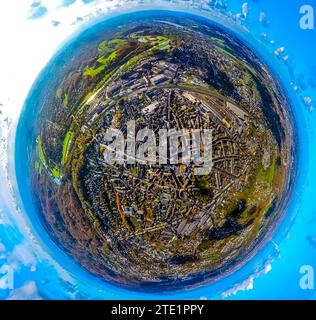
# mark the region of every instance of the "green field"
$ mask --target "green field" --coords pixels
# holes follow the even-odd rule
[[[126,43],[128,41],[124,39],[114,39],[109,41],[104,41],[100,42],[97,49],[98,53],[103,55],[107,54],[113,50],[117,49],[120,46]]]
[[[271,163],[269,167],[265,170],[262,168],[259,173],[259,179],[264,182],[269,183],[267,184],[272,185],[273,180],[275,175],[276,167],[276,161],[275,156],[271,159]]]
[[[44,152],[43,147],[42,137],[39,135],[37,139],[37,150],[39,158],[43,165],[46,166],[47,162],[46,164],[46,157]]]
[[[69,145],[73,136],[73,133],[70,131],[68,131],[65,137],[63,145],[62,154],[62,159],[61,164],[64,166],[66,163],[69,149]]]
[[[116,60],[117,56],[117,52],[115,51],[108,56],[103,56],[101,57],[96,61],[100,64],[102,64],[98,67],[91,67],[86,70],[83,75],[85,76],[89,76],[94,77],[99,74],[106,68],[107,68],[109,64]]]
[[[60,169],[56,166],[57,167],[54,167],[51,171],[53,177],[57,179],[60,179],[61,175]]]

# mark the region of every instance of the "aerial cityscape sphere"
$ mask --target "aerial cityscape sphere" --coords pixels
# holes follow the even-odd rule
[[[109,19],[90,28],[66,45],[47,66],[34,88],[34,97],[30,97],[21,117],[18,132],[31,143],[25,147],[28,177],[38,217],[53,241],[83,268],[103,280],[135,290],[153,291],[189,288],[218,279],[248,260],[267,239],[284,214],[291,192],[294,165],[293,126],[287,100],[278,82],[265,64],[250,47],[229,31],[203,18],[181,13],[161,12],[141,12]],[[116,137],[109,138],[109,132],[115,133]],[[108,159],[118,154],[115,162]]]

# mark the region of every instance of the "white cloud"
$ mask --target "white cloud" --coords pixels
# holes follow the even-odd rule
[[[0,208],[0,225],[5,225],[8,223],[5,221],[5,217],[3,212]],[[2,188],[0,186],[0,202],[2,201],[1,192],[2,192]],[[1,171],[1,166],[0,169]],[[0,177],[1,179],[1,175]]]
[[[9,296],[8,299],[9,300],[42,300],[43,298],[39,295],[37,287],[35,282],[34,281],[30,281],[28,282],[27,282],[21,287],[12,291]]]
[[[41,5],[47,8],[47,12],[42,18],[36,19],[28,19],[28,14],[31,7],[32,1],[6,1],[0,2],[0,28],[3,32],[0,35],[0,42],[5,45],[1,47],[0,74],[0,85],[1,89],[0,102],[3,103],[3,111],[12,119],[16,122],[22,106],[28,92],[35,78],[47,63],[60,45],[72,34],[78,30],[78,16],[84,20],[79,23],[86,23],[95,17],[108,11],[118,6],[119,0],[99,0],[86,5],[77,0],[72,6],[62,7],[62,1],[50,0],[45,0]],[[61,23],[56,28],[51,21],[57,21]]]
[[[5,251],[5,247],[4,244],[0,242],[0,252],[4,252]]]
[[[32,269],[36,268],[37,261],[37,257],[33,254],[32,250],[29,245],[28,246],[26,242],[23,243],[15,246],[12,252],[8,258],[8,262],[15,270],[19,269],[22,265],[28,267]]]
[[[221,298],[224,299],[232,295],[236,295],[239,291],[248,291],[253,289],[254,287],[254,281],[255,279],[260,277],[261,275],[269,273],[271,271],[272,267],[271,263],[268,263],[263,269],[257,272],[253,275],[252,275],[245,280],[226,291],[221,294]]]
[[[244,4],[243,2],[242,9],[242,13],[245,19],[248,17],[249,9],[248,4],[246,1]]]

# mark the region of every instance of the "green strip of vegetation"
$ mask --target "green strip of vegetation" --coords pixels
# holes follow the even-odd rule
[[[40,167],[40,163],[37,161],[36,160],[34,164],[35,170],[39,171]]]
[[[97,49],[100,54],[104,54],[107,47],[107,41],[103,41],[99,43],[98,48],[99,49]]]
[[[39,135],[37,139],[37,149],[38,155],[43,165],[46,166],[46,157],[44,152],[43,147],[42,137]]]
[[[73,133],[70,131],[68,131],[65,137],[63,145],[62,154],[62,159],[61,164],[64,166],[66,163],[69,149],[69,145],[73,136]]]
[[[249,136],[252,137],[254,137],[256,134],[258,130],[258,128],[254,125],[253,124],[250,130]]]
[[[124,39],[115,39],[108,41],[104,41],[100,42],[97,49],[99,54],[105,54],[113,50],[117,49],[119,46],[123,45],[128,41]]]
[[[57,167],[54,167],[51,171],[52,176],[56,179],[60,179],[61,175],[60,169],[56,166]]]
[[[115,51],[108,56],[107,57],[103,56],[96,61],[102,65],[96,68],[92,67],[91,67],[86,70],[83,75],[85,76],[89,76],[94,77],[99,74],[112,62],[117,58],[117,52]]]
[[[106,66],[102,65],[97,68],[91,67],[87,69],[84,73],[84,76],[88,77],[86,76],[94,77],[101,73],[105,68],[105,67]]]
[[[276,161],[275,156],[271,159],[271,163],[270,166],[266,169],[268,170],[263,170],[263,167],[259,174],[259,179],[264,182],[269,183],[267,184],[272,185],[273,180],[275,175],[276,165]]]
[[[106,67],[113,61],[117,58],[117,51],[112,52],[109,56],[105,57],[105,56],[100,57],[97,61],[102,64]]]
[[[120,46],[126,43],[128,41],[124,39],[113,39],[108,42],[108,46],[117,45],[115,46]]]
[[[68,107],[69,99],[69,94],[67,93],[65,93],[63,101],[63,105],[66,109]]]

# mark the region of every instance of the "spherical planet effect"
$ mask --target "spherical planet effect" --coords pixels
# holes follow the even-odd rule
[[[246,261],[260,246],[274,229],[284,213],[290,193],[293,177],[293,126],[287,100],[277,81],[267,67],[248,46],[227,30],[202,18],[178,13],[143,12],[114,18],[90,28],[64,47],[48,65],[34,86],[20,120],[16,142],[29,141],[24,147],[28,179],[39,219],[47,232],[57,245],[86,270],[106,281],[132,289],[149,291],[182,289],[217,279]]]

